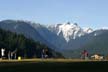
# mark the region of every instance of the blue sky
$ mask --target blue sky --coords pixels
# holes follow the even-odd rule
[[[78,23],[79,26],[84,27],[90,27],[95,29],[104,27],[108,27],[108,0],[0,0],[0,20],[10,19],[21,20],[26,20],[36,22],[43,24],[50,24],[63,23],[69,21],[73,23],[74,22]]]

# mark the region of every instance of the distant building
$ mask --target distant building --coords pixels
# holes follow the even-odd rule
[[[98,60],[102,60],[104,57],[97,54],[95,54],[90,57],[93,59]]]

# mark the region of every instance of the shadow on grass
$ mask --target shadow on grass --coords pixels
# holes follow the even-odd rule
[[[13,63],[15,62],[7,63],[3,62],[5,63],[0,63],[0,72],[95,72],[93,71],[98,72],[106,72],[107,71],[108,63],[108,62],[71,62],[67,63],[63,62],[21,62]]]

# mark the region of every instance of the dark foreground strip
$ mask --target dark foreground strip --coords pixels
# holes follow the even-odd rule
[[[101,62],[95,61],[96,62],[90,61],[92,62],[4,62],[0,63],[0,72],[108,72],[108,61],[99,61]]]

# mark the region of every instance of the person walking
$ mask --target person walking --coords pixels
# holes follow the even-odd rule
[[[87,50],[84,50],[82,53],[81,58],[84,59],[88,59],[88,54]]]

